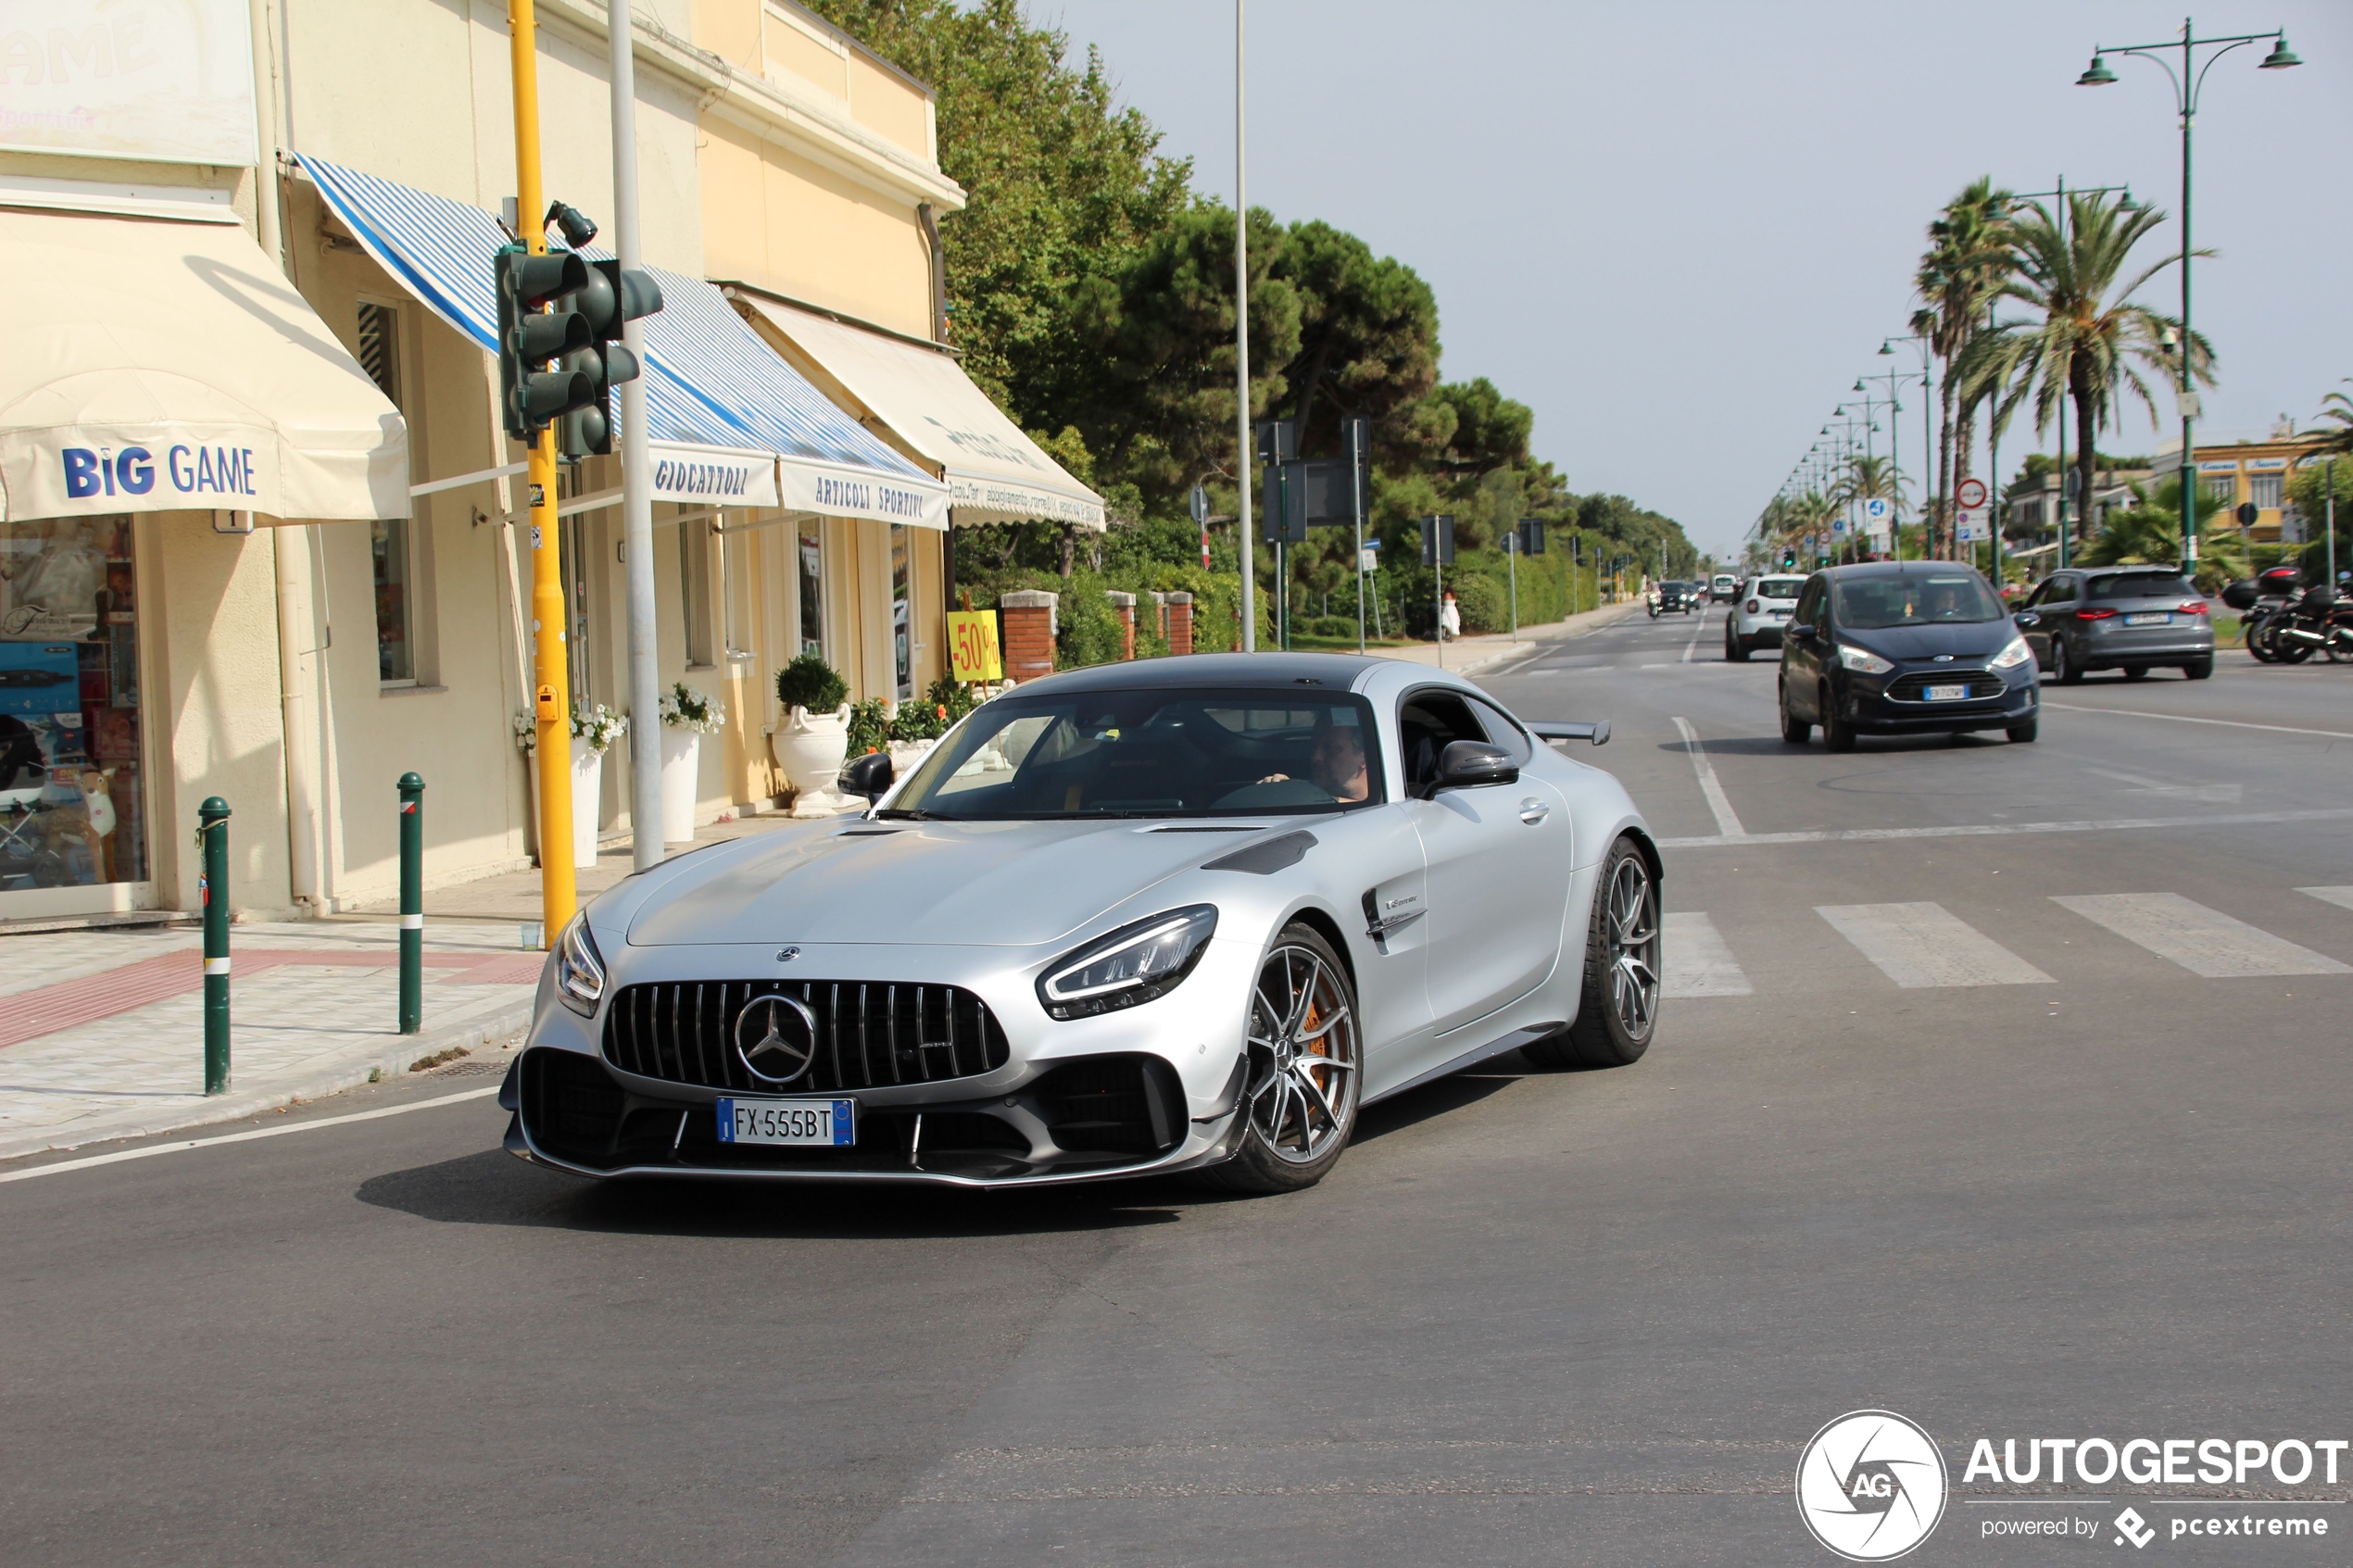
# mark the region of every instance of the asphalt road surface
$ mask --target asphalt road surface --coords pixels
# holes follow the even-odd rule
[[[1335,1175],[1306,1195],[1236,1201],[1152,1184],[1017,1198],[591,1187],[497,1152],[503,1118],[487,1098],[0,1185],[0,1555],[11,1563],[1827,1563],[1791,1496],[1800,1448],[1843,1411],[1890,1409],[1932,1433],[1951,1472],[1944,1522],[1907,1562],[2028,1563],[2138,1553],[2108,1523],[2131,1505],[2168,1562],[2347,1562],[2353,1460],[2301,1484],[2013,1485],[1963,1477],[1974,1440],[2352,1438],[2347,1147],[2353,955],[2353,671],[2262,668],[2230,653],[2210,683],[2108,677],[2053,689],[2037,744],[1868,741],[1845,757],[1779,741],[1770,659],[1728,666],[1717,614],[1631,622],[1541,653],[1486,683],[1527,717],[1612,719],[1614,742],[1579,755],[1617,771],[1665,837],[1674,995],[1647,1059],[1612,1073],[1532,1073],[1514,1059],[1373,1109]],[[2327,1537],[2174,1538],[2175,1520],[2325,1518]],[[346,1096],[313,1115],[399,1107],[463,1084]],[[2070,1539],[2011,1533],[2029,1520],[2069,1521]]]

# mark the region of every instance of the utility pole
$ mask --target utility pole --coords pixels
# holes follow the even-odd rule
[[[1246,69],[1244,0],[1236,0],[1236,96],[1237,222],[1236,253],[1239,528],[1241,626],[1240,651],[1255,652],[1254,560],[1252,521],[1251,468],[1252,456],[1248,323],[1249,295],[1247,248],[1246,148],[1245,132]]]
[[[534,708],[538,771],[543,946],[550,946],[575,912],[569,687],[565,641],[566,611],[560,570],[554,429],[540,429],[527,454],[534,631]],[[530,256],[547,255],[540,157],[534,0],[510,0],[510,57],[515,119],[520,238]]]
[[[623,508],[629,687],[633,863],[635,871],[648,871],[663,859],[660,692],[651,512],[649,441],[646,415],[646,384],[642,374],[622,383]],[[614,244],[623,273],[642,268],[634,103],[634,44],[631,0],[609,0],[610,68],[614,170]],[[643,364],[643,326],[632,318],[623,323],[625,347]]]

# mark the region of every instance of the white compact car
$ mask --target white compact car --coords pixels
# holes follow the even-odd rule
[[[878,800],[865,815],[789,827],[693,851],[621,882],[564,929],[543,974],[528,1041],[501,1091],[511,1152],[578,1174],[1021,1186],[1178,1171],[1238,1190],[1271,1193],[1313,1184],[1341,1156],[1361,1106],[1516,1048],[1540,1065],[1600,1067],[1633,1062],[1654,1037],[1661,992],[1660,856],[1642,818],[1611,774],[1554,751],[1547,739],[1605,741],[1607,724],[1522,722],[1461,677],[1378,658],[1263,654],[1164,658],[1072,671],[1022,685],[970,713],[901,781],[879,752],[851,763],[843,785]]]
[[[1710,580],[1710,601],[1720,604],[1731,601],[1736,597],[1740,583],[1738,579],[1731,573],[1717,573]]]
[[[1725,658],[1731,661],[1745,661],[1755,648],[1780,646],[1796,600],[1806,578],[1802,574],[1786,575],[1760,575],[1749,581],[1726,620]]]

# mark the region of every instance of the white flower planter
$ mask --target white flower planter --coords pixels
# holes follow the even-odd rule
[[[592,748],[585,737],[571,737],[571,769],[573,791],[573,864],[577,868],[588,868],[596,865],[598,820],[601,801],[601,776],[604,754]]]
[[[794,791],[814,795],[833,788],[847,757],[849,703],[844,702],[833,714],[812,715],[798,705],[790,709],[786,720],[771,734],[772,753]]]
[[[666,725],[661,731],[661,834],[666,844],[685,844],[694,837],[698,788],[699,731]]]

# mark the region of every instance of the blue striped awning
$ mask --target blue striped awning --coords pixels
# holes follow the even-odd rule
[[[775,501],[790,509],[945,528],[948,489],[863,427],[775,354],[711,283],[653,267],[665,308],[643,320],[648,436],[655,448],[656,495],[663,499]],[[330,206],[366,252],[436,315],[488,350],[496,352],[497,311],[492,257],[510,241],[492,214],[481,208],[348,169],[309,155],[296,155]],[[746,463],[774,464],[774,474],[747,475]]]

